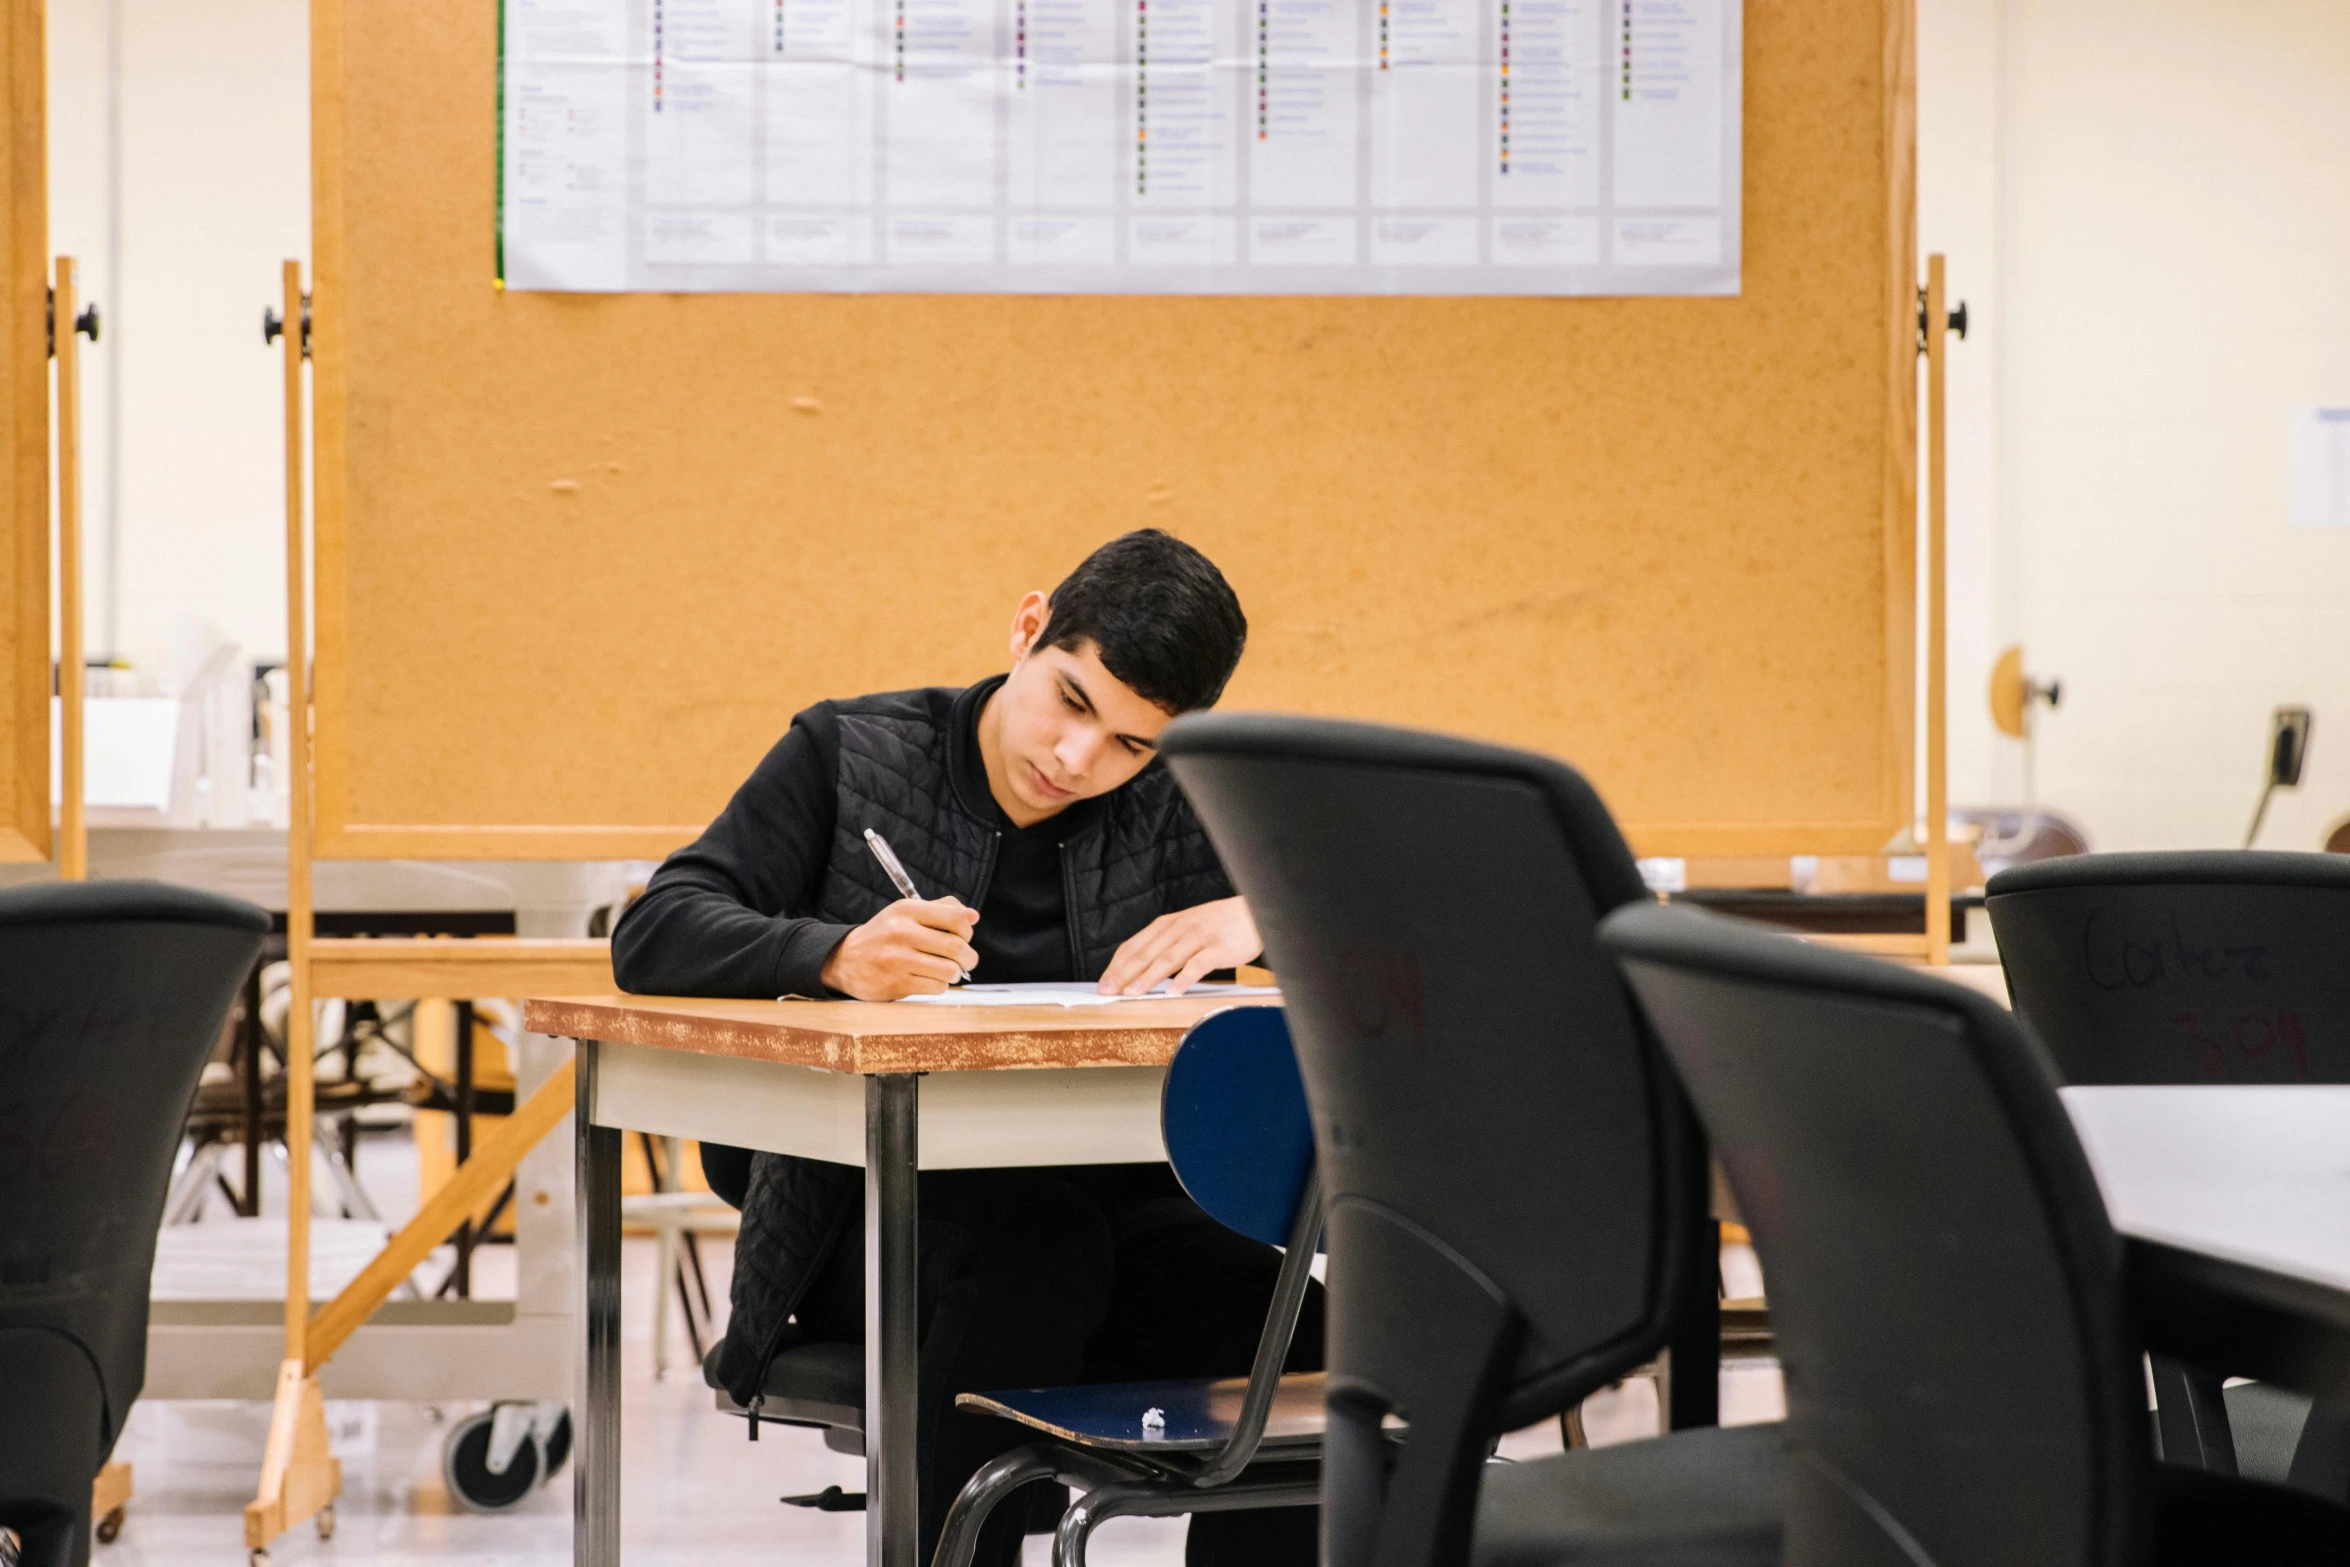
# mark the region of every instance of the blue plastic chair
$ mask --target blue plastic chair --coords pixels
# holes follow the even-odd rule
[[[1109,1519],[1316,1504],[1325,1416],[1323,1373],[1282,1374],[1322,1231],[1322,1206],[1307,1103],[1283,1012],[1275,1007],[1245,1006],[1215,1012],[1190,1029],[1170,1066],[1162,1100],[1162,1127],[1171,1165],[1185,1190],[1212,1218],[1245,1235],[1287,1248],[1249,1377],[1155,1381],[962,1394],[957,1406],[1018,1422],[1049,1438],[1005,1454],[980,1469],[960,1492],[945,1521],[934,1567],[969,1567],[982,1526],[999,1501],[1032,1481],[1055,1480],[1084,1490],[1063,1516],[1053,1543],[1055,1567],[1081,1567],[1091,1531]]]

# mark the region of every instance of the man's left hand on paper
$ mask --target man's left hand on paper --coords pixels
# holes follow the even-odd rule
[[[1243,898],[1231,897],[1161,916],[1120,946],[1097,987],[1104,994],[1142,994],[1166,980],[1170,994],[1180,994],[1211,972],[1255,961],[1263,948],[1257,929]]]

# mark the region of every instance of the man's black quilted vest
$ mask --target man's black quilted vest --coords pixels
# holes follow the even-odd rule
[[[836,704],[840,748],[835,836],[816,916],[843,924],[861,924],[899,897],[862,838],[869,827],[884,836],[927,898],[950,892],[973,909],[983,906],[998,846],[998,832],[957,795],[950,772],[950,744],[976,693],[933,689],[892,693]],[[1063,844],[1061,854],[1074,979],[1096,979],[1125,940],[1165,913],[1232,895],[1230,886],[1201,826],[1163,765],[1155,761],[1134,779],[1104,798]]]
[[[998,831],[958,795],[950,748],[988,688],[961,691],[932,687],[834,703],[839,735],[836,831],[815,916],[843,924],[861,924],[899,897],[863,840],[868,826],[886,838],[925,897],[951,892],[972,908],[983,906],[998,847]],[[1233,895],[1202,827],[1163,764],[1155,761],[1134,779],[1098,802],[1071,808],[1072,834],[1062,843],[1061,862],[1074,978],[1098,979],[1121,943],[1164,913]],[[761,1153],[753,1159],[736,1252],[729,1331],[716,1352],[711,1379],[749,1406],[771,1360],[796,1334],[790,1321],[809,1285],[855,1220],[862,1191],[861,1171],[797,1156]]]

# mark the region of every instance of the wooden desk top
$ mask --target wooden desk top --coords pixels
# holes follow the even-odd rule
[[[524,1026],[532,1032],[869,1074],[1047,1067],[1157,1066],[1170,1061],[1184,1033],[1200,1019],[1227,1006],[1272,1004],[1278,993],[1268,990],[1262,999],[1228,996],[1119,1003],[1097,1007],[1014,1006],[962,1008],[863,1002],[765,1001],[611,995],[531,999],[525,1004]]]

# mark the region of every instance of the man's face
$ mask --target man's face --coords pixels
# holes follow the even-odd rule
[[[1156,741],[1173,716],[1111,675],[1090,640],[1070,649],[1037,646],[1047,620],[1044,594],[1030,593],[1016,612],[1011,639],[1014,668],[993,699],[1001,776],[991,776],[990,784],[1012,794],[1015,801],[1000,801],[1018,824],[1055,814],[1077,800],[1106,794],[1132,779],[1156,755]]]

